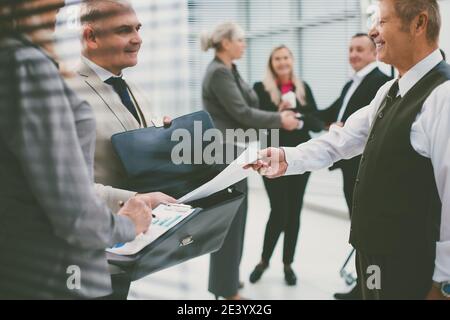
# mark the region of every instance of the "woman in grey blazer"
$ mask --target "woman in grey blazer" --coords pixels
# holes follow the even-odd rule
[[[95,136],[95,123],[91,108],[87,103],[79,99],[63,80],[52,57],[48,40],[54,30],[58,9],[64,5],[64,0],[28,0],[18,4],[0,6],[0,110],[0,229],[0,299],[36,299],[89,298],[104,297],[111,293],[111,281],[104,249],[117,243],[131,241],[138,234],[148,229],[151,219],[151,211],[142,201],[134,199],[126,203],[118,215],[113,215],[102,201],[95,196],[93,178],[93,160]]]
[[[202,92],[203,106],[211,115],[216,127],[221,130],[225,137],[226,129],[246,129],[250,128],[273,129],[283,128],[287,130],[295,130],[299,125],[299,121],[295,118],[295,114],[289,111],[280,113],[259,110],[258,97],[251,87],[242,79],[233,61],[241,58],[245,50],[245,43],[243,30],[236,23],[229,22],[218,25],[211,35],[207,34],[202,35],[202,48],[205,52],[211,48],[215,49],[215,57],[208,67],[203,81]],[[209,290],[217,297],[221,296],[230,299],[240,299],[239,290],[239,266],[242,254],[245,225],[247,210],[247,200],[245,200],[238,212],[232,224],[221,249],[211,255],[209,285]],[[237,185],[238,189],[245,194],[247,193],[247,184],[245,180]]]

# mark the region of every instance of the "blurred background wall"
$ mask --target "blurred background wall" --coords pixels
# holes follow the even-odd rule
[[[369,18],[367,12],[377,0],[177,0],[131,0],[143,25],[141,34],[144,41],[138,67],[127,70],[125,74],[143,87],[151,100],[151,107],[159,113],[175,116],[201,109],[201,82],[206,66],[212,58],[213,52],[204,53],[200,51],[199,36],[202,31],[211,31],[219,22],[233,20],[239,23],[247,32],[248,49],[245,56],[237,63],[242,75],[250,84],[263,78],[269,53],[274,46],[285,44],[291,48],[295,56],[297,73],[311,86],[319,107],[324,109],[336,98],[351,72],[347,61],[348,43],[351,36],[358,32],[368,31]],[[80,47],[78,38],[79,26],[77,19],[79,0],[67,0],[68,6],[60,13],[57,34],[59,41],[58,52],[68,66],[74,65],[79,55]],[[443,22],[441,46],[450,56],[450,0],[440,0]],[[386,74],[391,71],[389,66],[382,66]]]

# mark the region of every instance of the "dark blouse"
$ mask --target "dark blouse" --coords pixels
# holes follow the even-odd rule
[[[305,89],[306,97],[305,95],[306,104],[302,105],[297,99],[297,108],[292,111],[303,114],[301,119],[304,123],[303,128],[299,130],[289,131],[281,129],[280,132],[280,146],[293,147],[298,145],[311,139],[308,131],[319,132],[324,129],[324,123],[315,116],[318,110],[316,104],[312,91],[308,84],[305,83]],[[258,82],[254,84],[254,89],[258,96],[261,110],[272,111],[278,111],[278,106],[272,102],[269,92],[266,91],[262,82]],[[270,141],[268,145],[271,145]],[[295,92],[295,87],[293,89]]]

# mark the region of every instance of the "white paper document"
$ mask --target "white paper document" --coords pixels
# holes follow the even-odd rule
[[[120,255],[132,255],[137,253],[162,235],[166,232],[189,216],[195,210],[187,206],[181,207],[174,205],[166,205],[162,204],[153,210],[153,213],[156,217],[152,219],[151,226],[147,232],[139,235],[133,241],[123,244],[116,244],[113,248],[105,249],[109,252]]]
[[[255,162],[258,158],[259,144],[256,142],[250,144],[246,150],[224,170],[213,179],[177,200],[178,203],[185,203],[207,197],[215,193],[225,189],[234,184],[246,178],[251,174],[251,170],[246,170],[242,168],[247,164]]]

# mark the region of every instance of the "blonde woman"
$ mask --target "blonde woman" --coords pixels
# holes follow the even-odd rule
[[[240,75],[234,62],[243,56],[246,46],[244,33],[241,27],[232,22],[221,23],[211,34],[203,34],[201,41],[204,52],[212,48],[215,52],[215,56],[207,68],[202,87],[202,96],[204,108],[210,113],[217,128],[225,134],[225,129],[270,128],[283,128],[289,130],[294,130],[300,125],[293,112],[264,111],[259,109],[258,97],[249,84],[244,81]],[[239,283],[239,265],[241,259],[247,210],[247,204],[245,200],[234,220],[222,248],[211,256],[209,291],[217,296],[221,296],[231,299],[241,299],[238,293]],[[247,194],[247,181],[238,184],[238,189]]]
[[[280,145],[290,147],[296,146],[310,139],[309,131],[320,132],[323,128],[323,123],[313,115],[317,110],[315,101],[310,87],[294,74],[294,61],[292,53],[285,45],[274,48],[269,57],[266,75],[264,81],[255,84],[254,88],[259,98],[261,109],[271,111],[293,110],[301,115],[301,129],[289,132],[284,130],[280,131]],[[296,285],[297,277],[291,267],[294,257],[300,223],[300,214],[302,207],[304,194],[309,176],[309,172],[304,174],[283,177],[271,180],[264,177],[264,183],[270,200],[271,212],[266,228],[261,260],[250,276],[250,282],[254,283],[259,280],[263,273],[267,268],[275,246],[281,233],[284,233],[283,259],[285,280],[288,285]]]

